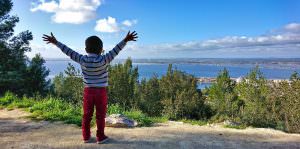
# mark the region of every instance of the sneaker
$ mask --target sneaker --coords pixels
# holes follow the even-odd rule
[[[83,139],[83,142],[86,143],[91,143],[92,139],[91,141],[91,131],[88,139]]]
[[[104,135],[104,136],[99,139],[97,137],[97,144],[102,144],[108,141],[110,139],[108,137]]]
[[[91,143],[91,138],[90,138],[86,140],[83,140],[84,143]]]

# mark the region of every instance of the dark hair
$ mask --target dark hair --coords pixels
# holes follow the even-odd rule
[[[103,46],[103,43],[99,37],[95,36],[91,36],[87,38],[85,42],[86,48],[86,52],[88,53],[101,54]]]

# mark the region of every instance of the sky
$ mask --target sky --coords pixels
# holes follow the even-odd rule
[[[20,20],[15,29],[16,33],[27,30],[33,33],[34,38],[31,42],[32,51],[26,54],[32,58],[36,53],[40,53],[44,58],[67,58],[59,49],[52,45],[46,44],[42,41],[42,35],[53,32],[58,40],[82,54],[86,54],[84,42],[87,37],[94,35],[99,36],[104,43],[104,50],[109,51],[119,42],[124,38],[128,30],[137,31],[139,38],[137,42],[130,42],[119,55],[118,58],[207,58],[269,58],[273,57],[290,58],[300,58],[300,0],[187,0],[183,1],[175,0],[170,1],[162,0],[50,0],[13,0],[14,5],[11,14],[19,16]]]

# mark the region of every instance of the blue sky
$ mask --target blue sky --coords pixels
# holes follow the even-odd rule
[[[50,58],[62,58],[66,57],[55,47],[44,43],[41,37],[43,33],[48,33],[52,31],[56,36],[58,40],[66,44],[81,53],[85,53],[84,46],[84,40],[91,35],[97,35],[103,40],[105,49],[109,50],[118,42],[123,38],[127,30],[136,30],[139,34],[139,41],[134,43],[129,43],[119,57],[120,58],[132,57],[133,58],[160,58],[217,57],[215,58],[223,57],[227,58],[234,57],[300,57],[300,0],[294,0],[188,0],[184,1],[174,0],[170,1],[154,0],[52,0],[13,0],[14,5],[12,13],[20,16],[20,22],[16,28],[16,32],[27,30],[32,31],[35,39],[31,42],[33,51],[27,54],[30,57],[37,53],[41,53],[43,57]]]

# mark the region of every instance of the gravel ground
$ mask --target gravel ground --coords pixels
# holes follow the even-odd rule
[[[193,126],[193,125],[170,122],[171,123],[158,124],[153,127],[129,128],[106,128],[106,134],[111,138],[107,143],[99,145],[95,143],[96,141],[94,136],[93,138],[93,143],[83,144],[81,140],[81,129],[74,125],[64,124],[60,122],[50,123],[52,122],[43,121],[35,122],[25,118],[23,118],[30,114],[17,109],[9,111],[2,109],[0,112],[0,149],[23,149],[52,148],[56,149],[65,148],[90,148],[113,149],[132,149],[136,148],[141,149],[175,149],[179,148],[186,149],[194,149],[207,148],[218,149],[224,148],[263,149],[274,148],[293,149],[300,148],[300,134],[288,134],[277,130],[261,128],[249,128],[241,130],[226,128],[217,125],[213,126]],[[92,131],[95,132],[95,127]]]

